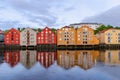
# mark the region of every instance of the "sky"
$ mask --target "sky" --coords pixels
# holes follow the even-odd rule
[[[67,25],[74,23],[86,22],[90,22],[92,17],[93,22],[95,22],[96,18],[96,16],[103,14],[113,8],[120,5],[120,1],[118,0],[0,0],[0,29],[9,29],[13,27],[16,28],[21,27],[19,28],[26,27],[39,28],[43,28],[46,26],[50,27],[51,28],[59,28],[64,26]],[[99,19],[98,22],[99,24]],[[94,20],[93,18],[94,16]],[[100,22],[102,22],[101,20]]]

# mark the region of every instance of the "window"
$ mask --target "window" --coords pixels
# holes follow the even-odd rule
[[[118,33],[118,36],[120,36],[120,33]]]
[[[83,34],[87,34],[87,32],[83,32]]]
[[[85,42],[84,40],[83,44],[87,44],[86,40]]]
[[[51,31],[48,32],[51,33]]]
[[[108,33],[108,37],[109,36],[112,34]]]
[[[112,41],[109,39],[108,42],[109,43]]]
[[[107,38],[110,39],[110,37]]]
[[[120,39],[119,38],[118,43],[120,43]]]

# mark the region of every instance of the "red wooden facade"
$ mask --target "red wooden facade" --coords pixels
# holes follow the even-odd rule
[[[55,61],[57,59],[57,55],[56,52],[37,52],[36,58],[39,63],[40,61],[40,64],[44,66],[46,68],[50,67]]]
[[[19,45],[20,43],[20,32],[17,30],[13,28],[11,29],[6,33],[5,32],[4,39],[4,44],[7,45]]]
[[[9,51],[7,51],[4,53],[4,57],[5,61],[6,62],[12,67],[14,67],[18,62],[19,64],[20,58],[20,52],[18,51],[13,52]]]
[[[55,33],[51,31],[51,29],[47,27],[45,27],[41,32],[37,33],[37,41],[36,39],[38,45],[39,44],[56,44],[56,39],[57,37]]]

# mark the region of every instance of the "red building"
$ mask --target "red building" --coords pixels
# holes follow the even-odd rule
[[[20,52],[18,51],[13,52],[9,51],[7,51],[4,53],[4,57],[5,61],[6,62],[12,67],[14,67],[18,62],[19,64],[20,58]]]
[[[13,28],[11,29],[7,32],[5,33],[4,38],[4,44],[7,45],[19,45],[20,43],[20,32],[17,30]]]
[[[37,33],[37,44],[56,44],[56,38],[57,38],[55,33],[51,31],[51,29],[47,27],[45,27],[41,32]]]
[[[50,67],[55,61],[57,59],[57,55],[56,52],[37,52],[36,58],[39,63],[40,61],[40,64],[44,66],[46,68]]]

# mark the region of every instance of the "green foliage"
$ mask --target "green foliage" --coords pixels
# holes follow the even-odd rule
[[[21,28],[21,32],[22,31],[26,28]]]
[[[101,25],[100,27],[95,30],[94,31],[95,34],[99,32],[100,31],[104,30],[105,29],[113,28],[114,27],[110,25],[104,26],[106,25]]]
[[[18,27],[17,30],[21,31],[21,28]]]
[[[56,34],[56,30],[57,29],[53,28],[50,30]]]
[[[43,31],[39,28],[36,30],[39,32]]]
[[[5,30],[4,33],[6,33],[10,30]]]

